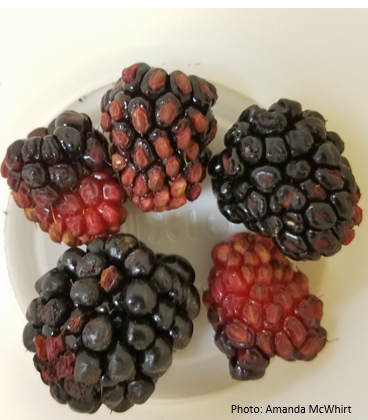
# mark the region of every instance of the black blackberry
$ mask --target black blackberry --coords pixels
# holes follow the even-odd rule
[[[338,252],[342,245],[348,245],[354,238],[354,226],[359,225],[362,219],[362,210],[357,204],[360,197],[360,192],[353,175],[348,161],[342,154],[344,150],[344,143],[336,133],[326,130],[324,118],[317,111],[303,110],[298,102],[285,99],[281,99],[267,110],[254,105],[243,111],[238,120],[226,134],[224,141],[226,148],[219,154],[213,157],[209,165],[209,173],[212,179],[212,187],[222,214],[232,223],[242,223],[249,229],[266,237],[271,237],[284,254],[296,260],[316,260],[322,256],[331,256]]]
[[[197,199],[201,192],[200,182],[205,178],[210,152],[207,146],[215,137],[217,125],[211,110],[217,99],[216,88],[210,83],[196,76],[187,76],[179,70],[168,74],[161,68],[152,68],[144,63],[137,63],[123,70],[122,75],[113,88],[107,91],[101,102],[101,126],[104,131],[109,132],[112,143],[112,162],[114,170],[119,174],[122,184],[128,196],[137,207],[146,212],[175,209],[184,205],[187,200],[193,201]]]
[[[126,211],[122,206],[126,198],[125,193],[119,184],[111,167],[107,140],[104,136],[93,128],[90,118],[86,115],[71,111],[66,111],[57,117],[48,128],[37,129],[30,133],[27,139],[15,141],[9,146],[1,167],[1,175],[6,178],[16,204],[23,209],[27,219],[37,223],[43,231],[48,232],[51,239],[55,242],[64,241],[69,247],[87,243],[97,236],[107,236],[120,230],[120,225],[126,220]]]
[[[157,255],[131,235],[117,234],[105,239],[97,238],[89,244],[86,253],[79,248],[68,248],[57,261],[57,267],[44,274],[34,285],[39,297],[32,300],[27,310],[27,322],[23,334],[23,344],[29,350],[35,352],[34,363],[44,383],[50,386],[50,393],[58,403],[68,404],[72,410],[85,413],[93,413],[103,404],[113,411],[122,412],[137,404],[143,404],[154,391],[157,380],[165,373],[172,363],[172,352],[188,346],[193,330],[193,319],[199,314],[200,300],[198,292],[193,284],[195,275],[191,265],[183,257]]]

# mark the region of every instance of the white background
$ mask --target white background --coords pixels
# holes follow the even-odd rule
[[[0,155],[4,156],[7,145],[18,138],[22,138],[34,127],[44,124],[70,103],[94,89],[117,79],[122,68],[136,61],[147,61],[153,66],[190,71],[238,91],[266,107],[281,97],[296,99],[306,108],[319,110],[328,120],[327,127],[339,133],[346,143],[346,151],[363,194],[361,202],[362,209],[368,209],[367,188],[368,126],[367,122],[368,66],[368,14],[365,10],[76,10],[0,10]],[[152,399],[141,407],[136,407],[121,416],[130,419],[153,419],[184,418],[223,419],[245,416],[230,413],[232,404],[260,406],[301,406],[332,404],[352,406],[352,414],[341,417],[362,420],[368,417],[367,391],[368,347],[367,321],[368,317],[368,268],[367,223],[364,219],[353,243],[334,257],[319,263],[321,268],[320,279],[310,279],[322,285],[324,308],[323,324],[334,341],[328,343],[322,353],[312,363],[273,361],[261,381],[238,384],[222,391],[195,398],[169,399]],[[6,269],[4,236],[1,230],[0,278],[0,387],[1,419],[78,419],[78,415],[57,404],[49,397],[21,343],[21,332],[25,322],[24,315],[17,305]],[[2,227],[6,222],[5,210],[8,198],[6,182],[1,180],[0,191],[1,207],[0,218]],[[21,264],[26,256],[13,254],[11,264]],[[94,418],[106,418],[108,410],[101,410]],[[272,415],[258,414],[246,418],[273,418]],[[319,415],[289,415],[287,419]],[[23,282],[35,282],[33,278],[25,278]],[[206,375],[205,371],[196,374]]]

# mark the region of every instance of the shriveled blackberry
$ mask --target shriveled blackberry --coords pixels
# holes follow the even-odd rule
[[[320,326],[323,310],[323,305],[320,299],[309,293],[308,279],[303,273],[295,270],[289,261],[274,245],[270,239],[248,233],[240,233],[232,236],[230,241],[217,244],[212,251],[213,266],[208,279],[208,290],[204,292],[203,299],[207,309],[208,319],[215,331],[214,341],[219,350],[229,358],[229,373],[236,380],[247,380],[258,379],[263,376],[271,358],[276,355],[288,361],[299,360],[310,361],[321,351],[326,342],[326,330]]]
[[[70,248],[63,253],[57,263],[57,267],[44,274],[34,285],[39,296],[32,300],[27,310],[27,322],[23,334],[23,344],[29,350],[35,352],[34,363],[44,383],[50,386],[50,392],[54,399],[60,403],[69,405],[72,410],[85,413],[93,413],[103,404],[113,411],[122,412],[137,404],[143,404],[153,393],[157,381],[171,365],[173,352],[184,348],[189,344],[193,331],[193,319],[198,315],[200,307],[199,294],[193,283],[195,275],[190,263],[182,257],[157,255],[131,235],[117,234],[105,239],[97,238],[89,244],[86,253],[78,248]]]
[[[101,102],[101,127],[105,132],[109,132],[112,143],[112,166],[119,175],[121,183],[132,202],[144,212],[153,211],[157,212],[179,208],[187,202],[196,200],[201,192],[200,184],[206,176],[206,170],[211,153],[207,147],[214,138],[217,130],[217,123],[210,109],[217,100],[216,88],[210,83],[196,76],[186,76],[182,71],[175,71],[169,74],[161,68],[152,68],[144,63],[137,63],[123,70],[122,75],[113,88],[107,91]]]
[[[238,120],[226,134],[224,141],[226,148],[219,154],[213,157],[209,165],[209,173],[212,178],[212,187],[222,214],[232,223],[242,223],[249,229],[266,237],[271,237],[284,254],[296,260],[316,260],[322,256],[331,256],[338,252],[342,245],[347,245],[355,238],[354,226],[359,225],[362,219],[362,210],[357,204],[360,197],[360,192],[353,175],[348,161],[342,154],[344,150],[344,143],[336,132],[326,131],[325,120],[318,112],[307,110],[303,111],[300,103],[285,99],[281,99],[266,111],[255,105],[244,110]]]
[[[126,220],[126,211],[122,205],[126,199],[126,194],[119,184],[109,164],[109,154],[107,141],[101,133],[93,129],[90,118],[86,115],[67,110],[60,115],[46,128],[36,129],[24,140],[17,140],[9,146],[1,167],[1,175],[6,178],[16,204],[23,209],[27,219],[38,224],[43,231],[48,232],[51,239],[56,242],[63,241],[70,246],[85,244],[99,236],[107,236],[120,230],[120,225]]]

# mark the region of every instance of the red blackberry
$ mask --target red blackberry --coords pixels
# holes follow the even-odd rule
[[[175,209],[184,205],[187,200],[193,201],[197,199],[201,191],[200,183],[205,178],[207,165],[211,154],[206,146],[215,138],[217,123],[210,109],[217,99],[216,87],[197,76],[187,76],[178,70],[168,74],[162,69],[149,67],[146,63],[137,63],[123,70],[121,77],[112,89],[108,90],[101,100],[101,126],[104,131],[109,132],[112,143],[112,166],[119,175],[121,183],[132,202],[143,211],[161,211]]]
[[[359,225],[362,219],[362,211],[357,204],[361,196],[348,161],[342,154],[344,150],[344,143],[336,133],[325,130],[325,120],[317,111],[303,111],[299,103],[282,98],[267,111],[255,105],[246,109],[225,136],[225,149],[218,155],[214,156],[209,165],[209,172],[212,179],[213,192],[217,198],[220,211],[232,223],[243,223],[249,229],[266,237],[272,237],[276,245],[287,255],[296,260],[316,260],[322,256],[330,256],[338,252],[342,245],[348,245],[354,238],[354,226]]]
[[[198,292],[194,285],[195,274],[191,266],[184,258],[173,255],[156,255],[133,236],[126,234],[117,234],[105,239],[97,238],[90,243],[86,253],[78,248],[70,248],[58,259],[57,267],[44,274],[34,285],[39,296],[30,303],[26,315],[28,322],[23,331],[23,343],[28,350],[35,352],[34,363],[44,383],[50,386],[51,395],[60,403],[67,403],[74,411],[93,413],[104,403],[111,410],[119,412],[125,411],[134,405],[144,403],[154,391],[156,382],[172,364],[172,351],[183,349],[189,344],[193,330],[192,320],[199,314],[200,300]]]
[[[108,145],[104,135],[93,129],[89,116],[71,111],[67,111],[58,116],[47,128],[39,128],[30,133],[26,140],[17,140],[9,146],[1,167],[1,175],[6,178],[16,204],[23,209],[27,219],[37,223],[43,231],[48,232],[51,239],[56,242],[62,241],[71,246],[85,244],[98,236],[107,236],[120,230],[120,226],[126,219],[126,211],[122,206],[126,199],[126,195],[116,179],[109,163]]]
[[[322,315],[322,303],[316,296],[309,294],[308,279],[303,273],[294,270],[287,258],[273,245],[272,241],[257,234],[238,233],[233,236],[230,241],[217,244],[212,251],[213,266],[208,279],[209,288],[204,294],[203,299],[207,309],[208,319],[215,330],[215,344],[228,357],[230,374],[235,379],[242,380],[257,379],[263,376],[271,358],[277,355],[288,361],[297,360],[311,361],[324,346],[326,341],[326,330],[319,325]]]

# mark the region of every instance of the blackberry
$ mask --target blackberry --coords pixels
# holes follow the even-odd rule
[[[266,237],[271,237],[283,253],[295,260],[318,260],[321,255],[328,256],[336,254],[343,245],[347,245],[355,238],[354,226],[359,225],[362,219],[362,210],[357,204],[360,197],[360,192],[353,175],[348,161],[342,154],[344,150],[344,143],[336,132],[326,131],[325,120],[318,112],[308,110],[302,111],[300,103],[285,99],[281,99],[266,111],[255,105],[244,110],[237,121],[225,135],[225,149],[210,160],[209,173],[212,179],[212,187],[222,214],[232,223],[242,223],[250,230]]]
[[[93,128],[89,116],[71,111],[67,111],[59,115],[47,128],[34,130],[25,140],[17,140],[9,146],[1,167],[1,175],[6,178],[16,204],[23,209],[26,218],[38,224],[43,231],[48,232],[51,239],[56,242],[63,241],[70,246],[85,244],[99,236],[107,236],[120,230],[120,225],[126,220],[126,211],[122,205],[126,199],[125,193],[119,184],[109,164],[108,144],[104,136]]]
[[[50,393],[57,402],[68,405],[72,410],[84,413],[93,413],[103,404],[113,411],[122,412],[137,404],[143,404],[154,391],[156,382],[172,364],[173,352],[184,348],[189,344],[193,331],[193,319],[198,315],[200,307],[199,294],[193,283],[195,276],[193,269],[186,259],[173,255],[157,255],[130,234],[115,234],[106,239],[97,238],[88,245],[86,253],[78,248],[69,248],[60,257],[55,268],[49,271],[36,281],[35,288],[39,296],[32,300],[27,310],[27,323],[23,332],[23,342],[27,350],[35,352],[34,363],[44,383],[50,387]]]
[[[207,165],[211,154],[207,146],[215,137],[217,125],[211,110],[217,99],[216,88],[210,83],[196,76],[187,76],[179,70],[168,74],[162,68],[152,68],[144,63],[137,63],[123,70],[122,75],[113,88],[108,90],[101,100],[101,127],[105,132],[109,132],[112,145],[112,166],[119,175],[123,188],[133,203],[143,211],[161,211],[179,208],[187,202],[196,200],[201,192],[200,184],[205,178]]]
[[[271,358],[276,355],[288,361],[300,360],[309,361],[315,358],[325,345],[327,332],[320,324],[324,307],[320,299],[309,293],[308,279],[303,273],[295,270],[288,259],[280,252],[270,239],[248,233],[239,233],[232,236],[230,241],[217,244],[212,251],[213,267],[210,272],[208,280],[208,290],[204,291],[203,299],[206,306],[208,319],[215,331],[214,342],[219,349],[228,358],[230,375],[237,380],[255,380],[263,376]]]

